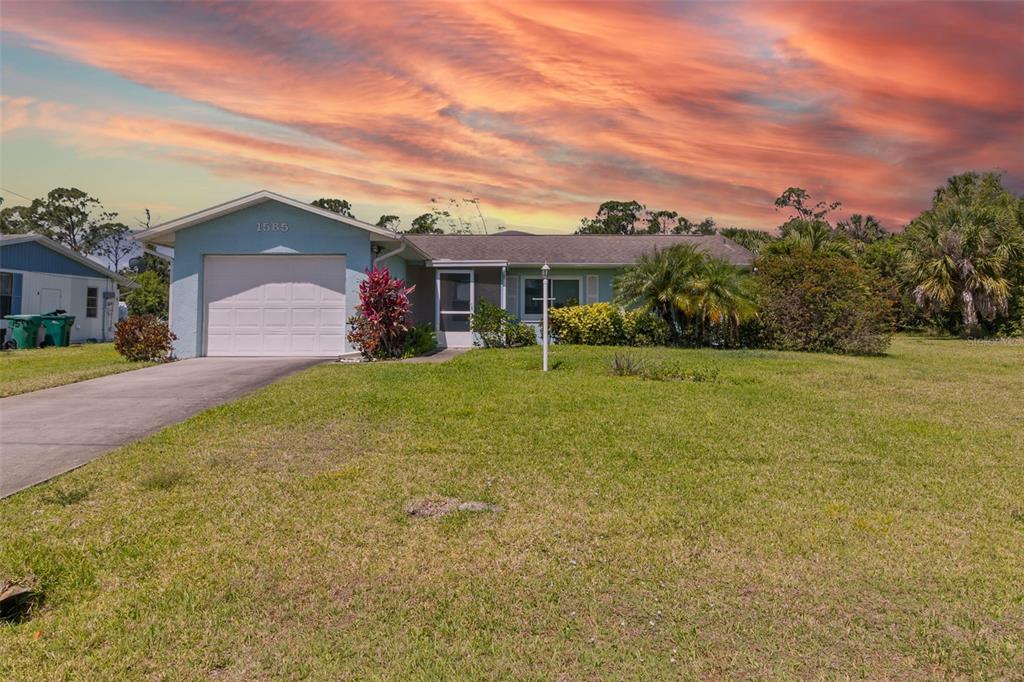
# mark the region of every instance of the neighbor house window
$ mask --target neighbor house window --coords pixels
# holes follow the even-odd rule
[[[98,287],[87,287],[86,304],[86,318],[93,318],[97,317],[97,311]]]
[[[13,306],[13,273],[0,273],[0,318],[12,314]]]
[[[580,300],[580,283],[578,279],[549,279],[549,297],[553,299],[550,303],[550,307],[560,307],[578,305]],[[525,278],[524,283],[524,297],[523,306],[525,315],[541,315],[543,303],[541,299],[543,290],[543,280],[539,278]]]

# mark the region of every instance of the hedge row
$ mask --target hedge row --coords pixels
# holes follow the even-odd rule
[[[649,346],[668,344],[670,337],[670,329],[665,321],[645,311],[639,310],[624,311],[618,306],[608,303],[572,306],[552,309],[549,314],[552,334],[559,342],[572,344],[601,345]]]

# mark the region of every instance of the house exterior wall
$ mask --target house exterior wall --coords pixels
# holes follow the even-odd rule
[[[596,275],[598,279],[598,302],[608,302],[614,299],[613,278],[622,272],[622,268],[586,268],[554,267],[550,270],[549,277],[553,279],[562,278],[578,278],[580,282],[580,304],[586,303],[586,279],[588,275]],[[524,315],[524,278],[541,278],[540,267],[533,268],[509,267],[508,272],[508,277],[516,277],[516,284],[519,290],[519,294],[516,298],[516,310],[509,311],[524,321],[532,323],[540,319]]]
[[[346,315],[353,315],[358,293],[358,287],[372,263],[370,236],[368,232],[276,201],[268,201],[178,231],[175,236],[175,252],[171,280],[171,327],[177,338],[173,352],[180,358],[202,355],[204,334],[203,275],[204,258],[209,255],[346,255]],[[287,231],[258,229],[259,224],[287,224]]]
[[[11,307],[19,312],[12,314],[45,314],[55,309],[62,309],[76,318],[70,333],[70,341],[75,344],[90,340],[107,341],[112,340],[117,317],[118,288],[113,280],[97,276],[81,276],[25,271],[3,268],[2,272],[11,272],[20,284],[15,286],[15,295],[19,294],[17,303]],[[90,286],[97,288],[97,317],[90,318],[86,316],[86,304],[87,290]],[[0,321],[3,328],[8,328],[8,321]],[[95,275],[95,271],[82,267],[85,271]]]
[[[435,269],[412,263],[408,263],[406,269],[407,274],[406,281],[409,286],[415,285],[415,289],[410,296],[412,322],[417,325],[424,324],[434,325],[435,321],[436,294],[435,287]]]

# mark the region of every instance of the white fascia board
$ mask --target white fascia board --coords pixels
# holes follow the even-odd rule
[[[589,268],[593,269],[610,268],[618,268],[627,267],[635,264],[635,261],[618,263],[589,263],[567,262],[548,261],[546,264],[551,268],[564,268],[568,269],[575,268]],[[546,263],[532,263],[510,262],[508,267],[520,268],[541,267]]]
[[[436,268],[485,267],[498,267],[507,266],[508,262],[504,260],[463,260],[441,259],[436,259],[427,261],[428,266]]]

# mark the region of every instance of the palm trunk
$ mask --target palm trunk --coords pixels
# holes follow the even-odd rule
[[[978,324],[978,318],[973,293],[966,289],[961,292],[961,308],[963,328],[964,335],[969,337],[975,334]]]

